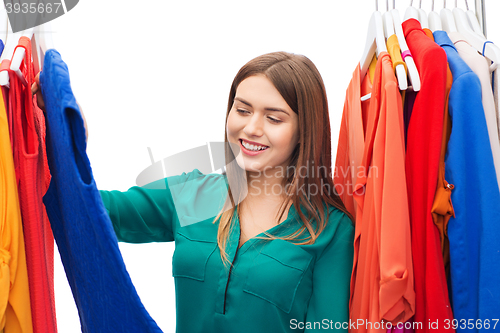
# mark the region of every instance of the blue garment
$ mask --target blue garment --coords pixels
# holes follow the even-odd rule
[[[482,102],[481,85],[479,79],[459,56],[455,46],[444,31],[435,31],[434,36],[435,40],[446,52],[453,79],[449,97],[449,112],[452,124],[452,129],[445,159],[445,177],[449,183],[455,185],[451,196],[455,212],[455,218],[451,218],[448,224],[448,233],[450,248],[451,297],[454,316],[459,322],[458,331],[490,331],[482,325],[475,325],[477,320],[485,321],[500,318],[500,195]],[[459,324],[464,319],[467,324],[469,319],[474,321],[474,329]]]
[[[120,332],[162,332],[144,308],[126,270],[112,225],[95,184],[86,151],[85,131],[82,118],[71,89],[68,70],[58,51],[50,50],[45,54],[43,71],[40,76],[41,87],[46,109],[46,139],[48,163],[52,177],[49,188],[43,199],[65,270],[79,313],[82,332],[116,333]]]
[[[0,55],[2,54],[5,46],[3,41],[1,39],[0,41]]]

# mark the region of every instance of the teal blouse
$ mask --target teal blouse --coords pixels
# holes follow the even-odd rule
[[[354,228],[350,219],[341,211],[331,206],[327,226],[314,243],[309,245],[297,245],[289,241],[251,238],[238,248],[240,233],[239,219],[235,215],[235,224],[229,235],[226,251],[233,266],[224,267],[217,244],[218,221],[214,225],[213,220],[227,195],[227,176],[218,174],[203,174],[197,168],[190,172],[156,181],[142,187],[134,186],[125,191],[99,191],[108,212],[119,242],[137,243],[175,241],[175,249],[172,260],[172,274],[175,280],[176,300],[176,332],[232,333],[237,332],[309,332],[340,329],[347,332],[349,317],[350,278],[352,273]],[[296,207],[292,205],[284,222],[266,231],[278,237],[291,234],[303,225],[297,213]],[[300,237],[308,236],[307,232]]]

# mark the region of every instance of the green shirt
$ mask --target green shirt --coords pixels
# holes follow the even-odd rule
[[[175,280],[176,298],[176,332],[228,333],[241,332],[308,332],[340,329],[347,332],[350,289],[350,278],[352,273],[354,228],[349,218],[339,210],[329,205],[330,214],[326,228],[312,245],[297,245],[285,240],[266,240],[251,238],[238,248],[240,233],[239,219],[235,215],[235,224],[230,233],[226,250],[229,259],[233,264],[232,269],[223,265],[217,242],[218,221],[214,225],[213,220],[227,195],[227,179],[225,175],[201,173],[197,168],[190,172],[156,181],[141,187],[135,186],[124,192],[116,191],[99,191],[108,212],[119,241],[137,243],[175,241],[175,249],[172,260],[172,274]],[[289,210],[287,220],[266,231],[277,236],[289,235],[303,226],[295,208],[293,204]],[[300,238],[308,236],[307,230]]]

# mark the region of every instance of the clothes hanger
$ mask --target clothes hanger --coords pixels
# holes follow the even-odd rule
[[[5,60],[11,60],[12,56],[17,45],[20,37],[23,35],[23,31],[17,32],[15,33],[13,32],[10,24],[8,24],[7,39],[4,50],[0,58],[0,64]],[[4,86],[10,88],[9,79],[9,75],[7,70],[2,70],[0,73],[0,86]]]
[[[394,25],[393,21],[392,16],[389,12],[389,0],[386,0],[386,11],[383,15],[384,30],[386,39],[395,34]],[[398,64],[395,69],[398,82],[399,90],[405,90],[408,88],[407,79],[407,75],[403,64]]]
[[[451,10],[446,8],[446,0],[444,0],[444,8],[441,10],[440,15],[443,28],[443,30],[447,32],[448,33],[452,32],[456,32],[458,31],[456,26],[455,21],[453,14]]]
[[[405,21],[412,18],[418,21],[419,21],[419,11],[415,8],[413,6],[413,0],[411,0],[410,6],[406,9],[404,17],[404,21]]]
[[[25,57],[25,49],[22,47],[18,47],[13,55],[11,60],[10,69],[16,73],[23,85],[29,85],[20,69],[21,64]],[[23,31],[22,36],[27,38],[31,40],[33,38],[34,28],[30,28]]]
[[[421,87],[421,83],[418,71],[405,40],[400,18],[398,10],[394,8],[390,12],[393,17],[394,27],[398,40],[401,50],[403,58],[407,66],[408,74],[412,87],[415,92],[420,91]]]
[[[39,57],[41,68],[43,68],[45,55],[49,49],[55,49],[53,40],[52,35],[52,28],[50,22],[47,22],[37,27],[38,28],[35,32],[35,37],[38,42],[38,46],[37,51],[39,50]]]
[[[377,56],[383,51],[387,52],[385,40],[383,22],[381,13],[378,10],[378,2],[379,1],[375,0],[376,5],[376,9],[372,15],[369,24],[367,37],[365,47],[360,61],[361,69],[361,79],[365,76],[367,72],[375,51]]]
[[[434,12],[434,0],[432,0],[432,9],[428,16],[429,26],[429,27],[432,32],[436,31],[440,31],[442,30],[442,26],[440,16],[435,10]]]
[[[427,29],[429,28],[428,19],[426,12],[421,8],[422,2],[422,0],[420,0],[418,11],[419,13],[419,20],[421,24],[422,29],[427,28]]]
[[[469,1],[465,0],[466,6],[467,11],[466,12],[469,22],[472,27],[473,31],[477,33],[481,36],[485,38],[483,31],[480,26],[477,18],[475,14],[472,10],[469,9],[468,2]]]
[[[463,10],[456,7],[453,9],[453,13],[458,30],[469,44],[482,54],[494,63],[490,67],[490,72],[496,69],[500,61],[500,48],[496,45],[487,41],[484,37],[474,32],[470,26],[468,21],[467,14]]]

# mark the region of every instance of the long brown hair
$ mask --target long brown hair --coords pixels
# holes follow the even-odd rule
[[[304,225],[296,232],[281,239],[296,239],[307,229],[309,234],[301,244],[312,244],[324,229],[328,218],[325,214],[326,203],[332,205],[345,213],[352,219],[335,190],[333,179],[331,163],[331,139],[329,115],[326,93],[323,81],[319,72],[311,60],[304,56],[285,52],[273,52],[256,57],[244,65],[239,71],[233,81],[229,95],[226,119],[226,124],[231,110],[238,85],[245,79],[254,75],[264,75],[270,80],[293,111],[298,115],[299,133],[299,142],[291,155],[289,168],[300,172],[287,173],[283,179],[282,186],[288,188],[288,199],[284,201],[280,207],[280,212],[277,222],[281,220],[287,204],[291,201]],[[228,185],[228,196],[224,207],[214,219],[214,224],[220,218],[217,240],[223,262],[230,264],[225,248],[229,235],[234,224],[233,209],[228,209],[241,201],[245,194],[241,189],[247,185],[238,183],[246,180],[245,170],[241,169],[237,163],[229,163],[236,160],[232,149],[226,149],[225,153],[227,177],[230,181]],[[300,189],[312,189],[317,189],[316,195],[308,195],[301,193]],[[313,230],[312,219],[318,221],[317,230]],[[229,148],[226,125],[225,141]],[[306,170],[306,174],[314,177],[304,177],[302,170]],[[305,207],[306,211],[305,215],[299,207]],[[268,238],[278,238],[267,233]],[[240,211],[240,205],[237,205],[237,215]]]

